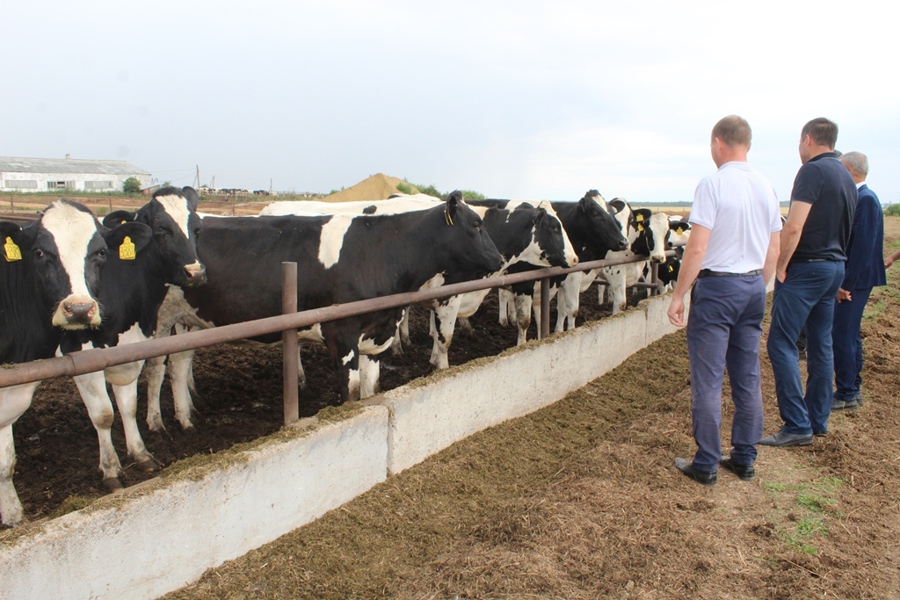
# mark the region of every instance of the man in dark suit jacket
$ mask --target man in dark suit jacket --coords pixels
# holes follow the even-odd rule
[[[867,157],[859,152],[849,152],[842,155],[840,159],[858,186],[858,201],[849,243],[844,278],[837,296],[832,333],[835,374],[835,391],[833,395],[832,411],[858,408],[864,402],[861,392],[862,342],[860,332],[862,316],[872,288],[886,284],[885,267],[883,256],[883,211],[877,196],[865,183],[869,167]]]

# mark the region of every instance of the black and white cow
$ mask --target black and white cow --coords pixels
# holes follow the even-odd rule
[[[484,228],[482,219],[462,201],[461,194],[455,193],[446,201],[430,209],[390,215],[353,215],[205,218],[197,253],[207,269],[209,282],[200,288],[183,290],[184,310],[178,317],[186,324],[203,327],[218,326],[273,316],[281,313],[281,262],[292,261],[298,264],[298,311],[417,290],[434,276],[461,273],[485,274],[499,269],[503,260]],[[301,337],[324,343],[335,367],[342,402],[371,394],[379,371],[377,355],[389,347],[404,309],[396,308],[320,324],[301,332]],[[191,426],[189,406],[184,402],[190,367],[170,356],[169,372],[176,404],[176,417],[183,428]],[[279,333],[253,339],[262,343],[276,343],[282,338]],[[176,387],[185,391],[175,395]]]
[[[666,259],[667,241],[671,225],[668,217],[663,213],[654,213],[648,209],[633,209],[628,202],[619,197],[609,203],[617,210],[616,218],[622,223],[629,245],[628,249],[612,253],[610,257],[629,257],[637,255],[647,255],[652,263],[663,264]],[[612,313],[617,314],[625,309],[627,300],[626,293],[628,287],[632,286],[642,278],[647,261],[634,262],[602,268],[599,275],[606,283],[600,282],[598,286],[599,299],[602,304],[605,288],[607,284],[612,297]]]
[[[104,225],[111,226],[131,222],[143,224],[153,233],[141,246],[123,244],[118,252],[111,252],[101,274],[100,300],[103,322],[101,327],[65,333],[61,342],[62,353],[92,348],[110,347],[147,340],[155,335],[157,324],[157,313],[170,285],[184,287],[199,285],[206,282],[205,269],[197,257],[196,246],[201,224],[196,212],[199,200],[197,192],[189,187],[182,188],[166,187],[155,192],[151,200],[135,212],[117,211],[104,218]],[[104,485],[109,489],[121,489],[122,467],[112,442],[111,431],[114,415],[106,384],[112,385],[124,430],[128,454],[142,471],[150,472],[159,467],[142,440],[136,421],[138,379],[145,361],[137,361],[107,368],[103,371],[76,376],[74,380],[98,435],[101,471]]]
[[[506,272],[510,266],[521,263],[542,267],[558,266],[563,267],[574,266],[579,260],[550,202],[537,203],[509,203],[506,208],[472,206],[482,217],[487,231],[504,258],[503,268],[494,275]],[[439,369],[449,368],[448,351],[451,344],[457,318],[468,318],[475,313],[490,290],[488,289],[432,301],[431,320],[431,332],[433,339],[431,363]]]
[[[667,248],[675,250],[676,255],[667,257],[665,263],[659,266],[658,271],[658,278],[663,287],[664,291],[671,290],[678,278],[680,271],[680,266],[685,246],[690,236],[690,223],[682,218],[679,217],[669,216],[670,226],[669,236],[667,240]],[[645,269],[644,277],[647,278],[649,274],[649,267]]]
[[[373,200],[349,202],[332,202],[308,200],[298,201],[280,201],[267,204],[257,216],[322,216],[339,214],[356,216],[367,215],[388,215],[420,210],[426,210],[442,204],[442,200],[429,195],[419,194],[414,195],[396,194],[384,200]],[[172,364],[178,364],[179,373],[171,373],[173,394],[176,406],[188,407],[184,414],[194,413],[193,397],[197,395],[192,375],[193,349],[168,357]],[[148,359],[146,371],[148,384],[148,405],[147,422],[150,429],[158,432],[164,430],[159,404],[162,386],[166,371],[165,357]],[[177,321],[185,316],[184,301],[173,292],[172,300],[166,300],[163,305],[161,319],[163,324],[158,335],[168,335],[169,331],[183,332],[193,328]],[[299,382],[301,388],[306,388],[306,380],[301,359],[298,352]],[[434,281],[425,282],[425,288],[442,284],[442,276],[437,276]],[[400,348],[400,335],[394,337],[392,346],[397,352]],[[405,311],[401,326],[405,323],[409,311]],[[185,376],[180,374],[191,365]],[[182,381],[183,377],[187,379],[187,386]],[[182,427],[189,427],[186,423],[181,422]],[[405,332],[408,343],[408,328]]]
[[[590,190],[578,202],[564,201],[554,201],[550,203],[560,220],[580,262],[603,259],[609,251],[627,248],[627,242],[608,204],[597,190]],[[500,322],[506,325],[510,319],[518,326],[518,346],[525,343],[533,311],[536,321],[540,322],[540,286],[538,281],[512,285],[511,293],[504,290],[499,290],[500,306]],[[508,201],[489,200],[472,203],[484,206],[506,207]],[[522,272],[540,267],[520,263],[510,268],[508,272]],[[551,282],[551,294],[555,294],[563,278]]]
[[[50,205],[38,220],[23,228],[15,223],[0,222],[0,240],[3,244],[0,266],[0,363],[20,363],[54,356],[64,331],[98,327],[102,324],[101,310],[97,300],[102,269],[107,260],[108,247],[118,248],[126,236],[139,246],[151,235],[145,225],[128,224],[110,231],[102,227],[88,209],[77,203],[61,200]],[[12,425],[29,406],[38,382],[0,388],[0,513],[4,525],[16,525],[24,521],[24,512],[12,482],[15,459]]]

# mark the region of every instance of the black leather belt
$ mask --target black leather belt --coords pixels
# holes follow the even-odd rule
[[[800,263],[804,263],[823,262],[830,261],[832,259],[820,258],[807,258],[805,259],[793,259],[789,262]]]
[[[760,275],[763,271],[759,269],[742,273],[736,273],[712,271],[708,269],[704,269],[699,272],[698,276],[699,278],[710,277],[744,277]]]

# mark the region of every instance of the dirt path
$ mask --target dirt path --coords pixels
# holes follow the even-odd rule
[[[889,274],[890,285],[873,295],[864,324],[866,351],[865,404],[858,412],[832,415],[829,435],[804,448],[761,448],[754,482],[744,483],[723,472],[715,488],[703,488],[681,476],[673,467],[673,457],[692,455],[688,366],[683,331],[669,336],[553,406],[470,437],[318,520],[207,574],[200,581],[166,598],[378,598],[441,599],[464,598],[677,598],[786,599],[793,598],[900,599],[900,489],[895,470],[900,464],[900,329],[900,270]],[[771,369],[762,355],[767,434],[779,426]],[[888,219],[886,248],[900,246],[900,219]],[[731,411],[726,398],[723,443],[727,447]]]

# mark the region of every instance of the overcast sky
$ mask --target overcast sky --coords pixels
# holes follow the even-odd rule
[[[754,130],[750,161],[771,179],[781,200],[787,200],[799,162],[797,147],[801,125],[818,115],[834,119],[840,127],[837,149],[862,151],[870,157],[870,185],[885,203],[900,201],[900,89],[895,11],[889,2],[676,2],[645,0],[640,2],[416,1],[113,1],[51,2],[6,2],[0,22],[0,156],[123,159],[174,185],[192,185],[199,165],[200,183],[237,188],[324,192],[351,185],[380,172],[444,190],[470,189],[492,197],[578,199],[590,188],[639,203],[691,200],[698,180],[715,169],[708,152],[711,125],[729,113],[746,117]]]

